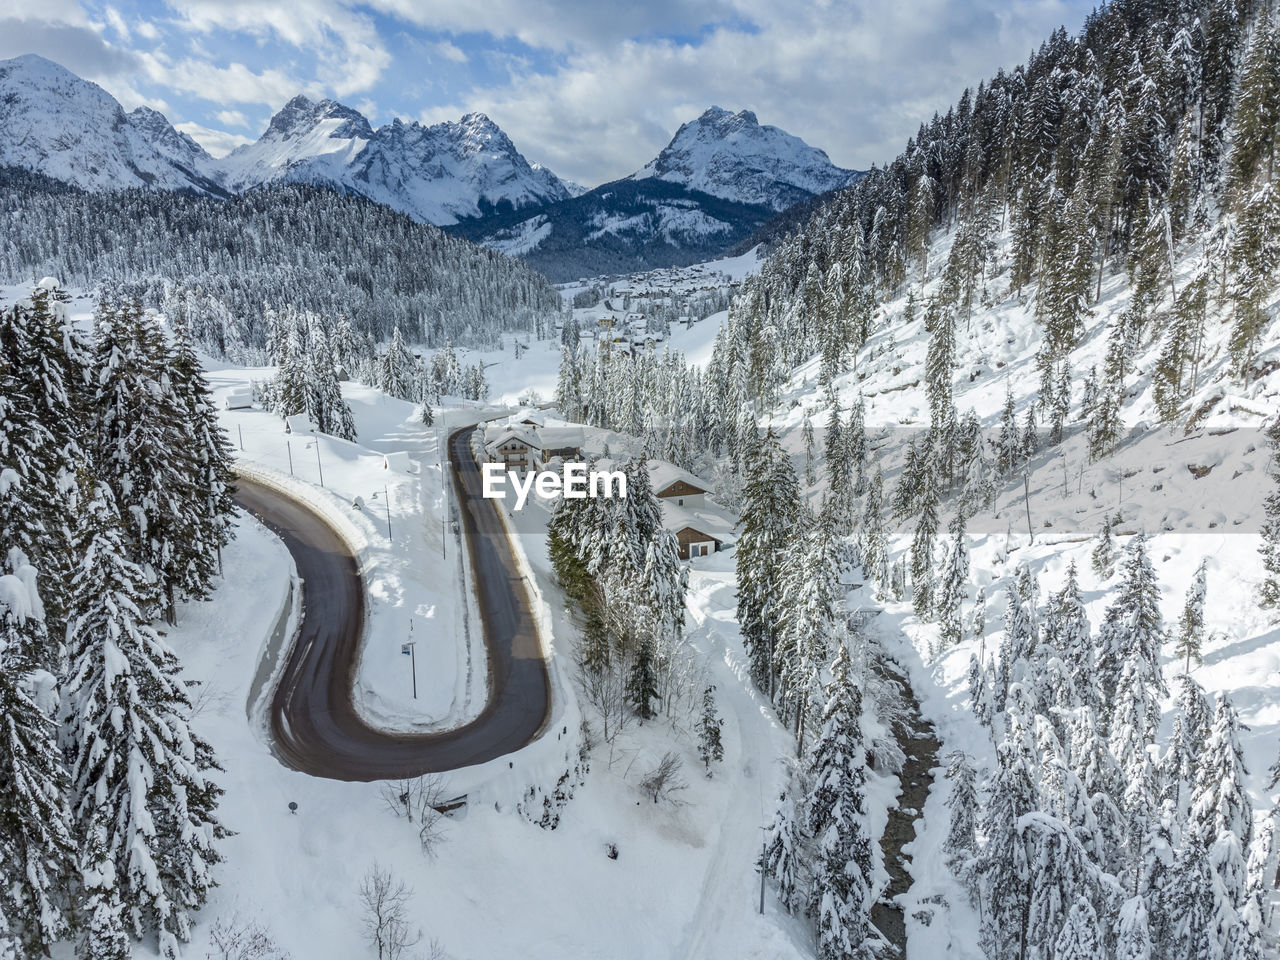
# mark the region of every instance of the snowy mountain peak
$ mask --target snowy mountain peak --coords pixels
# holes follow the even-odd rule
[[[825,152],[776,127],[760,124],[754,112],[745,109],[735,113],[714,105],[694,120],[682,124],[669,144],[634,178],[656,177],[726,199],[782,210],[808,197],[846,185],[856,178],[858,173],[834,166]]]
[[[308,134],[318,125],[326,121],[338,121],[329,125],[327,136],[342,139],[372,139],[373,132],[368,120],[359,112],[331,99],[314,101],[303,95],[297,95],[273,116],[265,136],[273,135],[282,138]]]
[[[163,114],[143,106],[127,114],[108,92],[54,62],[40,56],[27,54],[0,62],[0,126],[7,134],[0,142],[0,163],[29,169],[88,190],[113,189],[149,186],[165,189],[186,189],[218,193],[216,162],[194,140],[175,130]]]

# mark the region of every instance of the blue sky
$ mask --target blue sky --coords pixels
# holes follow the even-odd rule
[[[713,103],[734,110],[745,108],[826,151],[841,166],[860,168],[892,158],[924,119],[954,101],[963,87],[1019,62],[1059,24],[1075,32],[1092,3],[1046,0],[670,0],[630,3],[613,0],[288,0],[115,0],[111,3],[52,0],[22,4],[0,0],[0,58],[37,52],[104,86],[128,108],[149,104],[218,155],[261,134],[274,111],[296,93],[333,97],[363,111],[375,125],[401,118],[433,123],[476,110],[490,114],[528,159],[545,163],[561,175],[589,186],[631,173],[659,151],[678,126]]]

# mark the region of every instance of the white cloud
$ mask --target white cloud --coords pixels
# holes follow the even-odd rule
[[[755,110],[762,123],[773,123],[826,150],[838,165],[862,168],[892,159],[934,110],[945,111],[963,88],[1021,60],[1058,24],[1077,16],[1055,1],[1004,7],[999,0],[983,0],[960,8],[944,0],[922,0],[904,5],[892,0],[864,0],[840,4],[813,1],[782,6],[760,0],[742,0],[742,12],[756,28],[717,27],[695,44],[667,40],[631,41],[573,52],[551,74],[521,72],[500,86],[474,91],[455,104],[426,112],[436,119],[474,109],[489,113],[511,136],[521,151],[577,181],[597,183],[633,172],[660,150],[681,122],[689,120],[711,104]]]
[[[223,157],[238,146],[253,142],[253,138],[211,129],[193,122],[175,124],[175,129],[187,134],[197,141],[208,153],[215,157]]]
[[[169,6],[179,14],[179,26],[205,35],[218,30],[249,35],[264,40],[271,37],[317,56],[317,77],[339,97],[367,91],[377,83],[392,60],[370,18],[355,12],[338,0],[292,0],[288,3],[267,4],[256,0],[168,0]]]
[[[215,115],[217,121],[225,126],[235,126],[244,127],[248,125],[245,115],[240,110],[220,110]]]
[[[264,104],[278,106],[308,86],[281,70],[268,69],[256,74],[242,63],[234,62],[221,67],[209,61],[190,58],[175,61],[158,53],[142,53],[141,58],[147,76],[152,82],[220,104]]]
[[[469,60],[468,56],[464,51],[448,40],[442,40],[429,45],[428,49],[437,57],[456,63],[465,63]]]
[[[118,11],[113,6],[106,6],[104,9],[104,14],[107,23],[112,29],[122,40],[127,41],[130,39],[130,31],[128,26]]]

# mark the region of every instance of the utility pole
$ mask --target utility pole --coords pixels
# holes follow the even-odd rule
[[[239,445],[242,452],[244,451],[244,446],[242,425],[237,424],[237,427],[239,435]]]
[[[323,474],[320,455],[318,437],[313,441],[315,448],[319,478],[320,486],[324,487]]]
[[[391,519],[389,504],[389,496],[388,487],[384,484],[384,499],[387,521],[388,539],[390,542],[392,538]]]
[[[289,471],[291,478],[294,474],[291,452],[291,443],[289,439],[286,439],[286,444],[289,466]]]

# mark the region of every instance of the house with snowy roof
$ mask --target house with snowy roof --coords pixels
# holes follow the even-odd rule
[[[487,430],[485,448],[491,462],[499,462],[504,464],[506,469],[526,472],[535,468],[541,455],[540,441],[535,431],[518,425],[501,427],[491,431]]]
[[[679,507],[705,507],[705,497],[711,485],[691,473],[665,461],[651,461],[649,465],[651,484],[656,496],[665,501],[670,501]]]
[[[733,542],[733,524],[730,519],[717,511],[705,508],[699,509],[679,505],[672,497],[662,500],[662,516],[663,528],[673,533],[679,546],[679,559],[686,560],[718,552]]]

